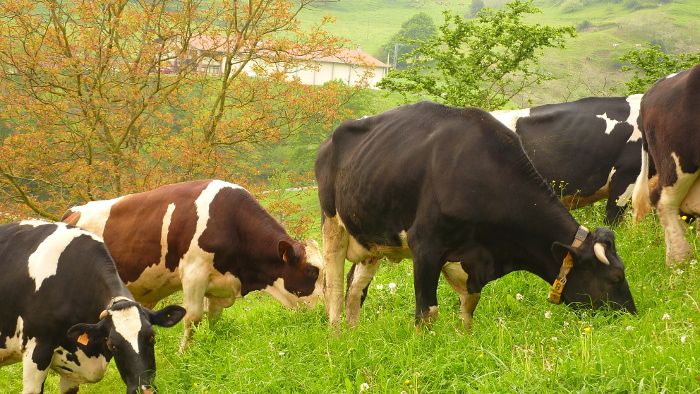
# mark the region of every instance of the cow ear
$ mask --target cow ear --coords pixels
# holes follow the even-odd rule
[[[104,322],[100,321],[99,323],[93,324],[80,323],[73,326],[67,331],[67,336],[71,341],[76,342],[84,346],[87,346],[102,340],[106,337],[106,333],[104,329]]]
[[[169,305],[158,311],[149,311],[149,321],[154,325],[165,327],[171,327],[178,323],[181,319],[185,316],[186,312],[185,308],[175,305]]]
[[[283,240],[278,243],[278,249],[280,258],[286,263],[294,263],[297,259],[296,253],[292,244]]]
[[[576,249],[569,245],[564,244],[559,242],[554,242],[551,247],[551,251],[554,258],[557,262],[562,263],[567,253],[571,253],[575,261],[577,260],[579,255]]]

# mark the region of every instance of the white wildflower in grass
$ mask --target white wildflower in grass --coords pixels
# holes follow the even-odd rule
[[[689,265],[693,266],[697,264],[697,260],[696,259],[692,259],[691,261],[690,259]]]
[[[381,291],[382,290],[384,289],[384,285],[382,284],[377,284],[376,287],[376,289]]]
[[[681,337],[680,335],[680,341],[683,345],[684,344],[686,343],[687,337],[686,335],[682,335]]]
[[[549,311],[545,311],[544,316],[545,318],[550,319],[552,316],[552,312],[548,310]]]
[[[625,327],[625,330],[628,331],[633,331],[634,329],[634,327],[630,325],[629,325]]]
[[[515,296],[516,300],[521,301],[525,298],[524,297],[522,294],[518,293]]]
[[[397,284],[393,282],[391,282],[387,285],[390,292],[390,293],[394,294],[396,292]]]
[[[360,392],[363,392],[369,390],[369,386],[370,387],[368,383],[365,382],[360,385]]]
[[[552,336],[551,339],[552,342],[556,342],[558,341],[558,337],[554,336]]]
[[[568,321],[564,321],[563,324],[566,328],[567,327],[569,326],[569,322]]]
[[[661,319],[664,321],[668,321],[671,320],[671,316],[667,313],[664,313]]]
[[[679,268],[680,269],[676,269],[675,273],[678,275],[682,275],[684,272],[683,270]]]
[[[279,354],[279,356],[283,356],[287,353],[285,351],[281,351],[277,354]]]

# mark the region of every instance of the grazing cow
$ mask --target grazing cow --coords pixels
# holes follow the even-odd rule
[[[154,334],[153,325],[169,327],[177,323],[185,314],[184,308],[172,305],[155,312],[138,305],[118,276],[114,263],[101,239],[90,233],[63,223],[52,223],[31,220],[0,226],[0,330],[0,366],[19,362],[23,363],[23,393],[41,393],[50,368],[60,375],[60,393],[78,393],[79,384],[100,381],[105,373],[109,360],[114,357],[119,372],[127,387],[127,393],[151,392],[155,375]]]
[[[325,262],[326,305],[330,324],[337,324],[342,311],[344,259],[362,263],[355,267],[347,301],[348,305],[358,305],[362,292],[376,270],[378,257],[413,258],[417,324],[437,314],[436,290],[441,269],[446,261],[459,261],[468,275],[464,288],[465,324],[469,325],[482,288],[489,282],[515,270],[528,270],[554,285],[550,299],[554,302],[581,303],[598,308],[607,302],[613,307],[636,311],[624,273],[624,267],[615,249],[614,233],[604,228],[590,234],[576,222],[535,169],[524,152],[519,137],[487,113],[474,108],[460,109],[424,102],[398,108],[379,115],[341,124],[320,148],[315,166],[322,212],[323,251]],[[348,324],[354,324],[358,316],[348,313]]]
[[[640,167],[641,134],[638,125],[641,94],[627,97],[588,98],[566,103],[545,105],[526,109],[494,111],[490,113],[519,135],[525,150],[537,170],[561,198],[564,205],[571,209],[591,204],[603,198],[608,198],[606,209],[606,223],[618,224],[630,198]]]
[[[678,215],[678,211],[695,216],[700,215],[700,183],[698,179],[700,172],[700,116],[697,111],[700,106],[700,64],[688,70],[674,74],[658,81],[646,92],[641,104],[642,126],[644,145],[642,152],[642,168],[633,193],[633,206],[635,213],[635,221],[639,221],[650,209],[650,202],[656,207],[659,218],[664,230],[666,245],[666,265],[672,265],[692,257],[692,249],[684,237],[685,228]],[[649,163],[649,154],[655,165],[658,177],[657,183],[651,187],[651,192],[647,184],[647,175]]]
[[[187,313],[185,317],[185,334],[181,346],[183,351],[191,335],[191,325],[201,320],[207,299],[208,319],[212,322],[219,318],[223,309],[232,305],[236,299],[254,290],[265,290],[290,308],[300,302],[300,297],[320,294],[322,285],[318,282],[322,259],[315,241],[305,244],[292,239],[275,219],[271,217],[245,189],[237,185],[217,180],[201,180],[163,186],[153,190],[103,201],[95,201],[71,208],[62,220],[103,236],[106,244],[116,263],[119,274],[137,301],[151,305],[178,290],[183,289],[183,300]]]

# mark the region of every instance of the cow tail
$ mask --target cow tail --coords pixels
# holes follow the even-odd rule
[[[632,197],[633,219],[633,223],[636,224],[640,222],[651,210],[651,206],[649,188],[649,155],[644,143],[642,144],[641,155],[641,168],[634,187]]]

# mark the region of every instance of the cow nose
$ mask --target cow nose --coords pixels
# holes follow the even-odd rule
[[[152,387],[142,386],[141,387],[141,393],[146,394],[155,394],[155,392],[153,388]]]

